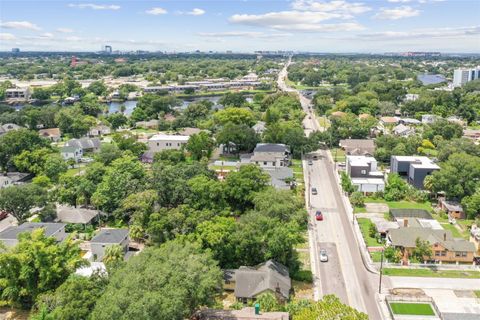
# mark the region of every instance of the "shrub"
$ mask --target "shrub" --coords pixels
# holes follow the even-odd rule
[[[309,270],[300,270],[292,274],[292,279],[298,281],[310,283],[314,282],[313,281],[313,276],[311,271]]]

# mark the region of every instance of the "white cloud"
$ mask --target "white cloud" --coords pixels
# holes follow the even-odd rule
[[[41,30],[41,28],[34,24],[30,22],[26,21],[10,21],[8,22],[0,22],[0,26],[1,28],[12,29],[22,29],[33,30],[37,31]]]
[[[422,39],[426,38],[431,39],[454,38],[454,39],[470,37],[478,37],[480,34],[480,24],[479,26],[475,26],[452,28],[421,29],[416,30],[412,31],[392,31],[369,33],[360,34],[356,36],[357,38],[380,41],[392,41],[404,39]]]
[[[79,4],[69,4],[68,7],[84,9],[87,8],[95,10],[119,10],[121,7],[118,5],[101,5],[89,3],[81,3]]]
[[[167,10],[164,9],[159,7],[155,7],[145,11],[145,13],[153,15],[160,15],[167,14]]]
[[[381,8],[379,12],[375,15],[375,18],[379,19],[390,20],[395,20],[412,17],[417,16],[420,14],[420,10],[414,9],[412,7],[408,6],[400,6],[402,7],[390,8],[392,9],[385,8]]]
[[[324,2],[325,1],[305,0],[294,0],[291,7],[295,10],[308,11],[333,12],[340,13],[349,16],[361,14],[371,10],[371,8],[367,6],[363,3],[356,2],[350,3],[345,1],[339,0],[330,1]]]
[[[388,0],[388,2],[393,3],[405,3],[412,2],[412,0]]]
[[[13,34],[9,33],[0,33],[0,40],[4,41],[8,41],[15,40],[16,38]]]
[[[73,29],[67,28],[57,28],[56,31],[62,33],[73,33],[74,31]]]
[[[237,14],[230,17],[229,21],[233,23],[255,26],[260,26],[280,30],[284,30],[310,32],[331,31],[345,31],[362,30],[363,26],[355,22],[323,24],[322,22],[326,20],[343,18],[342,14],[330,12],[291,11],[284,11],[280,12],[273,12],[257,15]]]
[[[186,13],[186,14],[195,16],[199,16],[204,14],[207,12],[204,10],[199,8],[195,8],[189,12]]]
[[[232,31],[228,32],[211,32],[213,33],[205,32],[199,32],[198,35],[203,37],[214,38],[234,38],[238,37],[257,38],[281,38],[291,36],[291,34],[287,33],[270,33],[258,32],[238,31]]]

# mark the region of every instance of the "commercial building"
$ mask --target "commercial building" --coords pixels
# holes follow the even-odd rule
[[[470,81],[477,80],[475,79],[480,79],[480,66],[477,66],[479,67],[468,69],[455,69],[454,71],[453,82],[453,86],[455,87],[459,87]]]
[[[346,158],[346,172],[351,179],[352,184],[357,187],[357,190],[361,192],[368,193],[383,191],[385,187],[384,174],[378,170],[377,166],[377,162],[375,158],[367,156],[352,156],[348,155]]]
[[[30,97],[30,91],[28,87],[24,87],[26,88],[12,88],[6,89],[5,94],[6,99],[11,99],[28,100]]]
[[[392,173],[397,173],[401,176],[406,176],[408,182],[414,186],[419,189],[424,189],[424,181],[425,177],[435,171],[441,169],[438,165],[432,162],[429,158],[422,156],[392,156],[390,165]]]
[[[177,135],[161,134],[157,134],[153,136],[148,140],[148,147],[150,152],[159,152],[164,150],[173,149],[178,150],[182,148],[189,140],[189,136]]]

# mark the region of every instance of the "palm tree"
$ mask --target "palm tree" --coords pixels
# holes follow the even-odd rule
[[[102,260],[107,267],[112,266],[114,266],[123,261],[124,257],[124,252],[123,248],[119,245],[115,244],[117,245],[113,245],[106,247],[104,256]]]

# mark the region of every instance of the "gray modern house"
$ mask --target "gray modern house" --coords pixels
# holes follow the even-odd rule
[[[441,169],[438,165],[432,162],[429,158],[422,156],[392,156],[390,165],[392,173],[397,173],[401,176],[407,177],[407,181],[414,186],[419,189],[424,189],[424,181],[425,177],[431,174],[435,171]]]
[[[12,226],[0,232],[0,241],[4,243],[8,247],[12,247],[18,244],[18,238],[19,234],[27,232],[31,232],[34,230],[42,228],[46,237],[55,237],[58,242],[63,241],[68,235],[65,231],[66,224],[62,223],[42,223],[26,222],[19,226]]]
[[[346,172],[351,179],[353,185],[357,186],[358,191],[368,193],[383,191],[385,187],[384,174],[380,171],[378,171],[377,162],[375,158],[367,156],[358,156],[346,155]]]
[[[92,238],[90,242],[92,255],[94,261],[102,261],[105,254],[106,248],[113,245],[120,245],[123,249],[125,253],[127,253],[129,244],[129,229],[102,229],[96,236]]]

